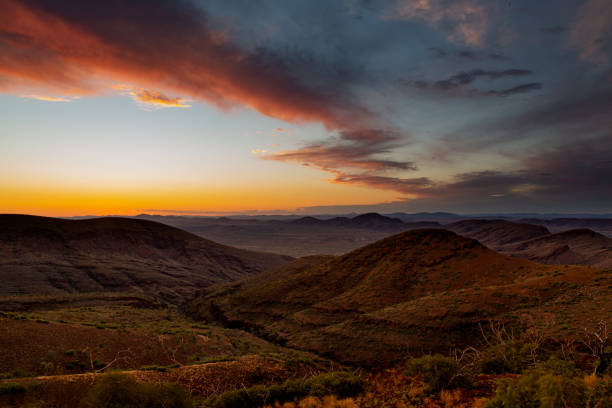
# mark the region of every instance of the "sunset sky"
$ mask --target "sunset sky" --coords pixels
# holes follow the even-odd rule
[[[504,212],[612,212],[612,1],[423,0],[219,1],[137,0],[88,1],[76,0],[0,0],[0,213],[24,213],[55,216],[154,213],[177,214],[268,213],[329,213],[351,211],[450,211],[463,213]]]

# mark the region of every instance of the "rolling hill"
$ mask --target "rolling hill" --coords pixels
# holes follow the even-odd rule
[[[141,292],[176,304],[193,295],[195,291],[210,284],[244,278],[281,265],[291,260],[288,256],[248,251],[222,245],[169,226],[146,220],[119,218],[101,218],[82,220],[70,220],[20,215],[0,215],[0,295],[81,293],[102,291],[125,292]]]
[[[475,239],[493,249],[501,248],[505,245],[530,239],[543,236],[550,235],[550,231],[545,227],[541,226],[495,219],[491,220],[464,220],[445,225],[444,228],[464,236]]]
[[[476,239],[491,248],[503,254],[527,259],[537,262],[552,264],[570,264],[591,266],[607,268],[612,266],[612,239],[589,229],[573,229],[555,233],[550,233],[548,229],[544,226],[498,220],[466,220],[446,225],[445,228],[464,236]]]
[[[575,229],[530,239],[526,241],[505,246],[501,251],[505,253],[539,262],[554,264],[572,264],[587,265],[605,268],[612,268],[612,239],[588,229]]]
[[[276,269],[245,280],[224,285],[216,285],[203,290],[186,310],[196,318],[220,322],[229,327],[243,328],[296,348],[308,350],[347,363],[371,365],[389,364],[412,354],[436,351],[448,352],[453,347],[473,345],[482,340],[479,325],[491,319],[502,319],[520,325],[527,315],[539,316],[547,312],[559,318],[559,326],[573,331],[586,321],[611,312],[612,272],[576,266],[553,267],[499,254],[473,240],[443,229],[422,229],[400,233],[338,257],[312,257],[300,259]],[[596,300],[583,296],[587,293],[600,293]]]

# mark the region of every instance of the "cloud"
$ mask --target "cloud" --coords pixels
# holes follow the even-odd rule
[[[396,176],[389,176],[368,171],[358,173],[336,168],[325,168],[323,163],[318,163],[318,167],[333,174],[332,183],[361,186],[398,192],[411,208],[426,209],[452,208],[468,212],[493,210],[510,211],[543,209],[572,210],[591,206],[594,211],[612,211],[612,159],[612,134],[608,134],[588,140],[569,142],[557,147],[545,147],[538,153],[525,154],[524,158],[520,160],[515,170],[504,171],[492,170],[469,172],[457,174],[449,181],[440,181],[425,177],[408,178]],[[580,200],[568,200],[569,197],[580,197]]]
[[[287,130],[283,128],[278,127],[274,129],[273,128],[273,132],[282,133],[286,133],[287,131]]]
[[[508,96],[523,93],[529,92],[534,90],[538,90],[542,89],[542,83],[536,82],[524,84],[509,88],[501,90],[490,90],[485,93],[489,95],[502,96]]]
[[[457,52],[457,56],[463,59],[470,60],[489,60],[508,61],[511,59],[499,53],[484,52],[480,52],[471,50],[461,50]]]
[[[533,71],[521,69],[510,69],[499,71],[476,69],[470,70],[472,71],[458,73],[445,80],[436,81],[432,85],[439,89],[447,89],[459,87],[469,84],[482,77],[490,79],[497,79],[507,77],[518,77],[532,74]]]
[[[610,30],[610,23],[612,20],[612,3],[608,0],[590,0],[580,7],[576,17],[571,26],[568,38],[568,44],[572,47],[577,49],[581,59],[596,65],[601,65],[605,64],[609,61],[609,57],[612,46],[612,33]]]
[[[474,123],[453,131],[443,137],[436,147],[437,152],[440,156],[449,158],[465,152],[475,153],[494,146],[498,149],[508,145],[512,148],[513,144],[527,139],[536,140],[553,131],[554,140],[544,139],[545,146],[554,145],[570,140],[587,140],[591,137],[607,133],[612,126],[612,89],[605,89],[606,83],[602,82],[598,86],[603,89],[591,90],[586,94],[562,95],[553,100],[547,100],[527,110],[511,115],[506,115],[486,121]]]
[[[558,34],[566,32],[568,28],[565,26],[559,25],[555,25],[557,26],[552,26],[541,28],[541,32],[548,34]]]
[[[485,78],[491,80],[503,78],[512,78],[525,76],[533,74],[531,70],[519,69],[493,70],[474,69],[470,71],[463,71],[453,75],[447,79],[435,81],[417,81],[409,82],[416,87],[422,89],[432,89],[437,91],[452,92],[461,91],[470,95],[510,96],[516,94],[523,93],[542,88],[542,84],[538,82],[527,83],[500,90],[494,90],[482,91],[474,89],[466,89],[467,85],[471,84],[480,78]]]
[[[214,28],[209,17],[204,11],[185,1],[153,0],[98,2],[94,5],[77,0],[69,0],[58,3],[41,0],[5,0],[0,18],[0,54],[2,58],[0,74],[14,92],[32,88],[50,90],[65,96],[107,92],[108,81],[133,84],[139,89],[155,89],[159,92],[186,95],[190,98],[209,102],[223,109],[241,106],[252,108],[265,115],[291,122],[320,122],[330,129],[343,129],[348,124],[369,120],[371,114],[356,102],[336,79],[337,73],[317,72],[316,82],[306,76],[296,77],[292,60],[266,49],[245,50]],[[134,96],[145,101],[154,101],[158,106],[177,105],[170,99],[142,93]]]
[[[393,6],[385,10],[382,15],[385,19],[416,20],[420,20],[437,29],[447,32],[448,39],[455,42],[477,47],[484,47],[485,37],[487,33],[489,12],[485,2],[473,0],[396,0]]]
[[[265,157],[266,159],[287,162],[295,162],[307,166],[312,166],[339,175],[343,169],[358,169],[369,172],[376,172],[388,170],[416,170],[416,165],[411,161],[402,161],[380,158],[380,155],[389,154],[394,149],[406,144],[406,140],[397,132],[382,130],[368,129],[362,130],[341,131],[339,136],[326,141],[308,145],[298,149],[280,151]]]
[[[192,106],[187,104],[186,103],[186,99],[178,97],[172,98],[167,96],[163,94],[158,91],[152,90],[137,90],[129,92],[133,99],[139,103],[156,108],[167,108],[171,107],[188,108]]]
[[[444,49],[437,47],[429,47],[428,49],[435,57],[444,58],[449,57],[453,57],[466,60],[475,61],[510,61],[511,59],[499,53],[482,51],[474,50],[466,50],[448,51]]]
[[[32,94],[30,95],[22,95],[22,97],[32,99],[41,100],[39,101],[56,102],[65,102],[63,103],[71,102],[71,99],[66,98],[62,97],[46,96]]]
[[[332,183],[364,186],[378,189],[395,191],[407,195],[413,195],[422,196],[427,194],[427,189],[434,184],[430,179],[425,177],[413,178],[406,178],[394,177],[366,174],[354,174],[338,173],[331,181]]]

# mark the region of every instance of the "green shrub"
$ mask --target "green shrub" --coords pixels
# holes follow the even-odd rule
[[[309,378],[305,380],[289,380],[282,384],[277,384],[269,386],[259,385],[244,389],[227,392],[211,399],[208,404],[214,408],[247,408],[269,404],[277,402],[282,403],[310,396],[318,396],[335,395],[341,398],[353,397],[363,392],[363,385],[360,378],[345,372],[332,372]]]
[[[191,408],[192,406],[189,396],[183,388],[175,384],[159,384],[139,383],[132,377],[127,375],[115,373],[105,374],[102,378],[88,393],[84,400],[85,406],[93,408]]]
[[[489,374],[512,373],[520,373],[524,370],[534,365],[534,355],[532,355],[532,350],[536,349],[533,345],[523,343],[519,341],[508,341],[503,343],[490,347],[484,351],[484,357],[480,363],[480,369],[482,373]],[[539,352],[535,356],[536,360],[546,359],[543,350],[538,350]]]
[[[589,408],[612,408],[612,377],[605,377],[602,379],[597,379],[597,383],[587,392],[588,397],[586,405]]]
[[[4,383],[0,384],[0,395],[20,395],[25,394],[27,390],[25,386],[21,384],[17,383],[7,382],[8,383]]]
[[[486,404],[486,408],[509,408],[513,407],[530,408],[586,408],[586,387],[581,378],[557,374],[551,370],[538,368],[529,370],[517,379],[503,379],[499,381],[494,398]]]
[[[462,373],[461,367],[458,361],[454,359],[440,355],[425,355],[425,356],[411,359],[406,362],[406,370],[409,375],[420,376],[427,385],[429,392],[438,392],[444,389],[449,389],[469,386],[470,382],[465,373]]]
[[[148,371],[167,372],[168,371],[167,367],[163,366],[154,365],[150,365],[148,366],[144,366],[140,368],[140,369],[144,371]]]

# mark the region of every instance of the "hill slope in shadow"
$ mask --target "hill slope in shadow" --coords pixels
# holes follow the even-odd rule
[[[198,289],[211,284],[244,278],[283,264],[293,259],[287,256],[243,250],[222,245],[169,226],[150,221],[124,218],[102,218],[82,220],[70,220],[20,215],[0,215],[0,278],[3,283],[0,287],[0,295],[73,293],[105,291],[124,292],[142,292],[177,304],[190,296]]]
[[[589,229],[575,229],[559,232],[553,234],[544,226],[498,220],[466,220],[446,225],[445,228],[464,236],[476,239],[491,248],[501,253],[534,261],[551,264],[573,264],[608,268],[612,266],[612,239]]]

